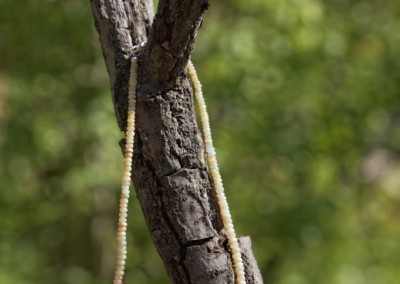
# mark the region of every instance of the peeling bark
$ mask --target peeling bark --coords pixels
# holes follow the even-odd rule
[[[133,182],[147,225],[155,246],[173,283],[235,283],[231,257],[229,251],[210,177],[206,165],[202,138],[198,128],[194,112],[192,88],[185,71],[198,29],[202,23],[203,15],[208,6],[208,0],[160,0],[157,13],[153,20],[153,10],[152,1],[142,0],[91,0],[92,9],[111,83],[113,101],[118,124],[121,130],[125,130],[130,60],[133,46],[147,39],[147,44],[140,54],[139,59],[135,151],[133,159]],[[240,238],[243,249],[247,283],[262,283],[262,279],[251,251],[250,238]]]

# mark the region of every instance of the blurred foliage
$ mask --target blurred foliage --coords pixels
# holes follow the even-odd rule
[[[193,57],[208,101],[214,136],[229,201],[239,235],[251,235],[255,254],[267,284],[354,284],[397,283],[400,278],[400,84],[400,3],[396,1],[304,0],[212,1],[197,41]],[[113,112],[108,79],[88,1],[65,0],[0,1],[0,283],[111,283],[115,257],[115,227],[119,180],[122,167],[122,158],[117,142],[121,137]],[[160,260],[152,245],[137,202],[133,197],[131,205],[127,283],[169,283]]]

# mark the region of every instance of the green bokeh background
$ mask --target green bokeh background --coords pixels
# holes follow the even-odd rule
[[[254,253],[267,284],[398,284],[400,276],[400,1],[302,0],[213,0],[197,39],[193,56],[208,104],[218,157],[238,235],[252,236]],[[38,0],[14,1],[0,0],[0,283],[59,283],[64,284],[111,283],[115,257],[115,223],[122,158],[117,142],[123,135],[118,129],[112,106],[109,83],[88,1],[76,0]],[[127,283],[169,283],[161,262],[152,244],[136,199],[132,197],[130,210],[129,249]]]

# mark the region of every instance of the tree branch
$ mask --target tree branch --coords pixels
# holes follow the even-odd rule
[[[148,44],[144,52],[142,70],[140,78],[142,78],[140,84],[150,84],[154,89],[161,90],[168,90],[175,86],[177,78],[186,68],[198,29],[202,23],[203,15],[208,6],[208,0],[199,0],[195,1],[183,0],[177,0],[165,1],[161,0],[159,3],[157,13],[149,35]]]
[[[143,41],[148,37],[148,42],[139,58],[139,78],[137,92],[137,124],[133,168],[132,172],[136,193],[142,208],[148,228],[158,252],[173,283],[234,283],[232,263],[210,177],[206,168],[203,143],[195,118],[191,86],[185,71],[197,31],[201,24],[203,15],[208,6],[207,0],[194,1],[184,0],[160,0],[158,10],[151,27],[151,22],[153,17],[152,2],[145,0],[91,0],[93,13],[111,82],[114,105],[117,119],[121,130],[125,129],[129,67],[129,59],[133,45]],[[242,239],[247,283],[262,283],[255,260],[251,252],[250,240]]]
[[[95,20],[95,24],[98,31],[101,45],[107,68],[109,74],[112,91],[112,95],[115,112],[120,129],[124,130],[126,126],[126,116],[128,87],[130,63],[129,59],[132,55],[133,46],[138,44],[146,40],[150,29],[154,14],[152,1],[142,0],[91,0],[92,12]]]

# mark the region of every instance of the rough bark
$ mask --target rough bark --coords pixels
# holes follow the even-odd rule
[[[160,0],[157,13],[153,22],[153,8],[151,0],[91,0],[92,9],[110,79],[114,106],[118,124],[121,130],[125,129],[129,67],[129,60],[134,45],[147,40],[147,44],[140,54],[139,59],[135,150],[132,175],[137,197],[141,205],[148,228],[158,252],[173,283],[234,283],[234,275],[229,251],[210,177],[206,167],[203,143],[195,118],[191,85],[186,75],[185,70],[197,31],[201,24],[203,15],[208,6],[208,0]],[[243,248],[247,283],[262,283],[262,279],[253,256],[249,238],[240,238]]]

